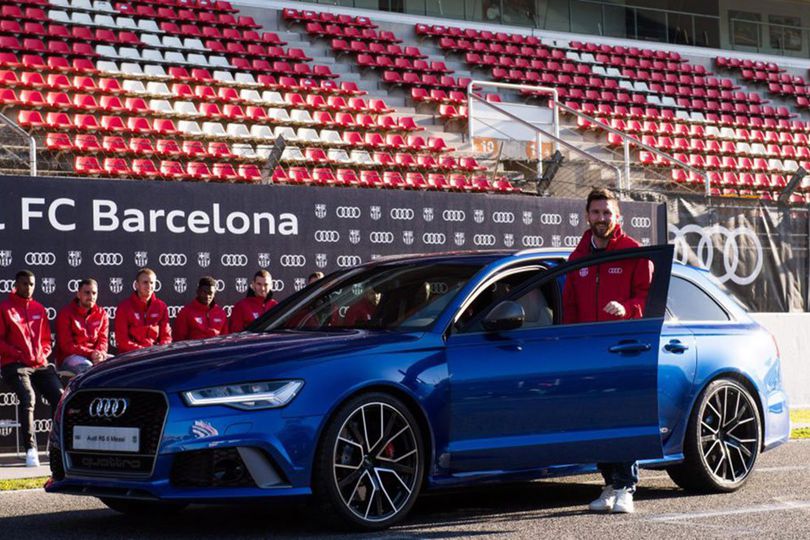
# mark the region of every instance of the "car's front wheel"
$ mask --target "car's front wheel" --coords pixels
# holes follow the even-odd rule
[[[188,505],[181,503],[135,500],[107,497],[100,497],[99,500],[111,509],[123,514],[134,517],[162,517],[174,514],[183,510]]]
[[[324,432],[316,458],[314,477],[314,491],[329,521],[362,530],[377,530],[389,527],[404,518],[413,505],[420,490],[425,460],[421,432],[415,419],[407,407],[397,398],[383,393],[370,393],[350,400],[339,409]]]
[[[700,492],[728,492],[738,490],[749,478],[758,456],[762,438],[761,420],[757,406],[749,391],[737,381],[730,379],[718,379],[708,385],[699,398],[690,418],[684,443],[684,463],[667,468],[667,472],[676,484],[685,489]]]

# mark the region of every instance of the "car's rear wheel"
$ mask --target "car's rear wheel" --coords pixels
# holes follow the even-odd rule
[[[113,510],[126,515],[136,517],[161,517],[174,514],[183,510],[188,505],[180,503],[136,500],[106,497],[100,497],[99,500],[108,507]]]
[[[669,476],[681,487],[688,490],[702,492],[733,492],[743,486],[750,476],[758,456],[762,438],[761,420],[757,406],[749,391],[737,381],[729,379],[718,379],[708,385],[699,398],[690,418],[684,444],[684,463],[667,468]]]
[[[409,409],[397,398],[383,393],[371,393],[354,398],[339,409],[324,432],[316,458],[314,477],[314,492],[324,511],[324,517],[333,523],[361,530],[377,530],[389,527],[404,518],[413,505],[421,487],[425,459],[420,429]]]

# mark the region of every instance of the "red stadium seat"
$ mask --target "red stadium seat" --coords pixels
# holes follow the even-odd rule
[[[105,173],[110,176],[125,177],[132,176],[132,171],[125,159],[118,157],[108,157],[104,158],[103,167]]]
[[[181,180],[186,178],[186,173],[181,164],[176,161],[161,161],[159,172],[162,177],[172,180]]]
[[[76,156],[74,162],[74,169],[78,174],[92,176],[96,176],[102,174],[104,171],[99,163],[97,158],[93,156]]]

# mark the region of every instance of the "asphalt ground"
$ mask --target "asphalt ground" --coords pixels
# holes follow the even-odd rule
[[[588,513],[585,505],[601,491],[597,476],[578,476],[559,480],[495,486],[423,495],[403,525],[365,537],[406,539],[417,538],[584,538],[659,539],[726,538],[810,538],[810,441],[794,441],[761,456],[756,469],[746,486],[736,493],[698,496],[679,490],[662,471],[643,471],[636,499],[635,515],[605,515]],[[304,504],[277,506],[266,504],[194,507],[165,520],[127,518],[107,509],[94,498],[47,494],[40,490],[0,492],[0,528],[3,538],[39,538],[58,539],[177,538],[356,538],[358,534],[337,534],[317,522],[315,511]]]

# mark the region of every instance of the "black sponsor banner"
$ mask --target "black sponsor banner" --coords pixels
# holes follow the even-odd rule
[[[763,312],[807,311],[808,261],[808,209],[765,204],[758,202],[708,200],[702,197],[679,197],[671,199],[668,205],[668,240],[676,246],[675,259],[706,268],[752,311]]]
[[[35,298],[46,306],[50,320],[73,297],[81,278],[92,277],[99,281],[99,302],[114,319],[116,305],[132,292],[136,269],[147,266],[157,271],[157,295],[168,304],[172,318],[193,298],[198,278],[207,274],[217,279],[217,300],[229,314],[231,306],[246,294],[251,277],[260,267],[271,271],[274,294],[279,299],[304,286],[309,273],[351,267],[384,255],[483,249],[519,249],[575,246],[585,228],[584,201],[520,196],[385,190],[158,182],[11,177],[0,178],[0,298],[11,292],[15,271],[30,268],[38,278]],[[657,243],[665,227],[654,203],[623,202],[624,229],[643,244]],[[0,420],[14,418],[13,407],[0,407]],[[0,426],[0,452],[10,447]]]

